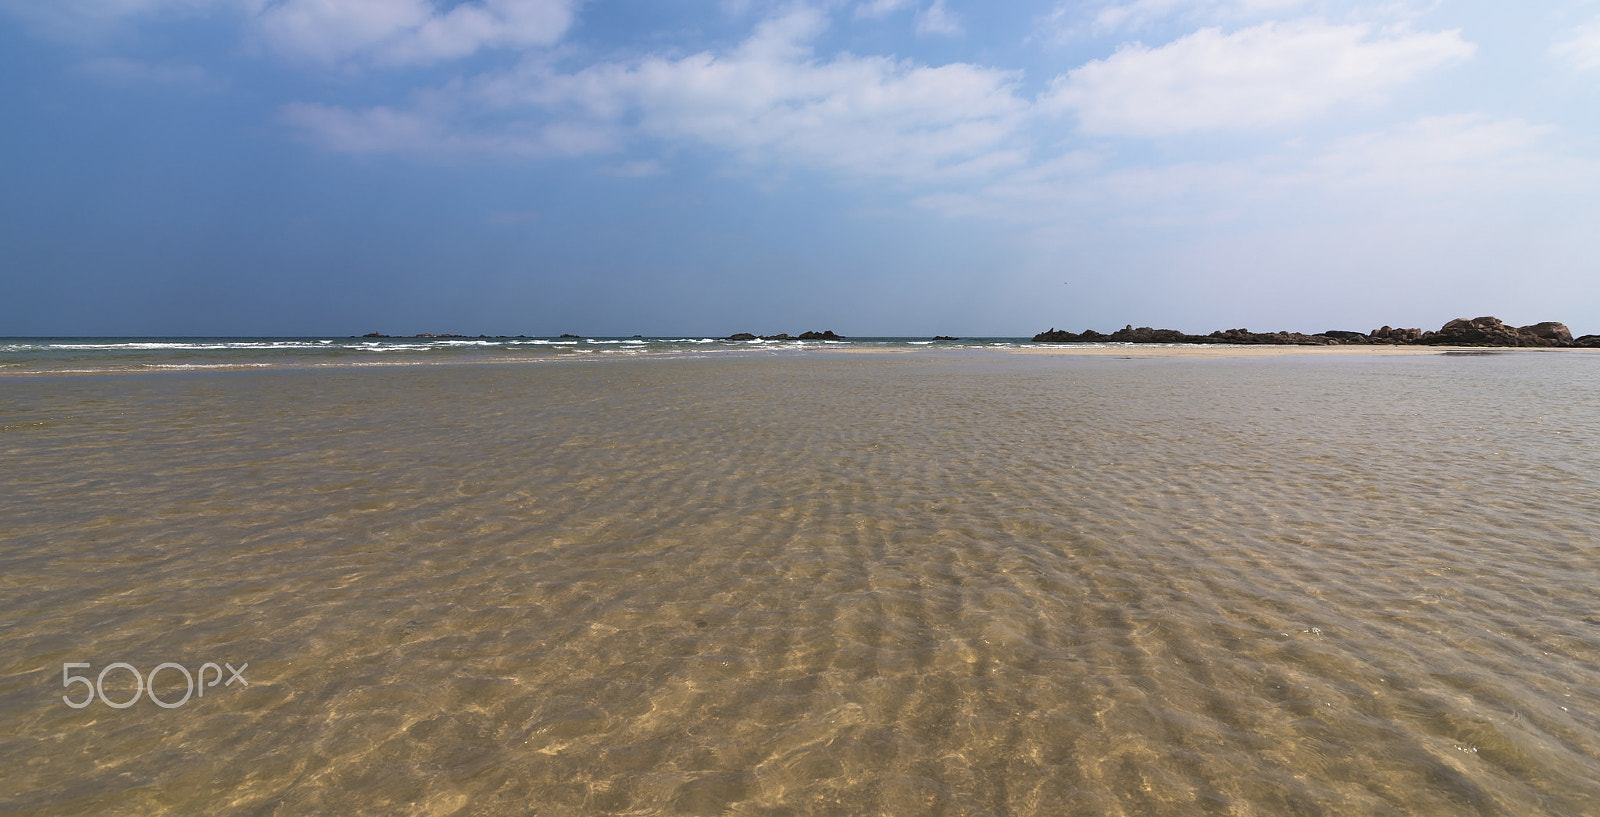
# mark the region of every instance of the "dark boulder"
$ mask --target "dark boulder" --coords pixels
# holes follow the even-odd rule
[[[758,336],[745,332],[741,332],[727,337],[726,340],[735,341],[749,341],[758,339]]]
[[[1519,332],[1548,340],[1556,341],[1564,344],[1573,342],[1573,337],[1569,329],[1561,322],[1547,321],[1517,328]]]
[[[959,337],[939,335],[933,338],[934,341],[956,341],[961,339]]]
[[[1129,324],[1124,329],[1113,332],[1107,339],[1114,342],[1145,343],[1172,343],[1205,342],[1195,340],[1193,336],[1175,330],[1146,327],[1136,328]]]
[[[1306,335],[1302,333],[1283,331],[1268,333],[1256,333],[1243,328],[1212,332],[1201,342],[1206,342],[1251,345],[1337,345],[1343,341],[1324,335]]]
[[[1047,331],[1036,334],[1032,339],[1033,342],[1052,343],[1057,343],[1076,342],[1080,341],[1080,336],[1065,330],[1058,330],[1053,327]]]
[[[810,331],[805,332],[798,336],[798,340],[839,340],[843,338],[836,334],[831,330],[827,330],[822,332]]]
[[[1480,346],[1503,347],[1545,347],[1570,345],[1570,333],[1563,325],[1553,322],[1533,325],[1525,329],[1509,326],[1493,316],[1485,316],[1469,319],[1459,318],[1446,323],[1439,331],[1425,333],[1419,342],[1428,345]]]
[[[1405,344],[1414,343],[1420,340],[1423,334],[1421,328],[1391,328],[1388,324],[1374,330],[1370,333],[1370,337],[1373,341],[1378,342],[1397,344]]]

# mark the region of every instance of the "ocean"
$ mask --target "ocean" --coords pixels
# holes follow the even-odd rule
[[[0,805],[6,814],[1067,815],[1595,815],[1600,812],[1600,357],[1587,350],[1239,355],[1124,348],[1033,353],[1018,339],[742,343],[687,337],[639,339],[14,339],[0,341]]]
[[[337,368],[437,364],[532,362],[591,357],[595,358],[644,356],[792,354],[823,350],[906,351],[935,347],[942,349],[1020,349],[1034,345],[1026,338],[971,338],[935,341],[927,338],[847,338],[835,340],[733,340],[709,336],[623,337],[597,338],[561,337],[433,337],[133,338],[111,337],[67,338],[0,338],[0,376],[46,374],[122,374],[144,372],[300,367],[305,368]],[[1080,344],[1086,347],[1117,347],[1131,344]]]

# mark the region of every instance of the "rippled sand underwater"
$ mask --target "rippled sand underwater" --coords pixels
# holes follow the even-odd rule
[[[1122,360],[951,352],[8,379],[0,401],[0,812],[21,814],[1600,815],[1600,356],[1571,353],[1211,360]],[[144,698],[125,709],[64,704],[63,664],[89,662],[91,678],[119,660],[146,674],[159,664],[248,663],[244,679],[167,710]],[[117,669],[103,679],[109,699],[132,697],[132,677]],[[164,671],[155,691],[170,702],[185,692],[179,672]]]

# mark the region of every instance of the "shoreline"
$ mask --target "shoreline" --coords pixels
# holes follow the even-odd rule
[[[1522,326],[1509,325],[1493,315],[1474,318],[1459,318],[1449,321],[1436,331],[1425,331],[1419,328],[1396,328],[1386,325],[1367,333],[1344,330],[1330,330],[1314,334],[1285,331],[1260,333],[1241,328],[1214,331],[1206,335],[1192,335],[1178,330],[1128,326],[1108,335],[1091,329],[1078,333],[1052,328],[1031,337],[1034,343],[1120,342],[1139,343],[1327,346],[1369,345],[1446,346],[1527,348],[1561,347],[1600,348],[1600,335],[1574,336],[1564,322],[1548,321]]]
[[[475,358],[442,359],[309,361],[303,360],[141,364],[100,368],[15,368],[0,365],[0,379],[78,377],[187,375],[255,372],[262,373],[357,371],[395,371],[412,368],[464,367],[658,360],[698,360],[833,356],[918,356],[931,353],[937,356],[963,357],[998,355],[1123,359],[1213,360],[1333,356],[1405,357],[1435,355],[1484,356],[1523,352],[1591,352],[1595,349],[1579,347],[1515,347],[1367,345],[1334,346],[1189,344],[1159,344],[1135,343],[1117,346],[1062,344],[954,348],[933,346],[909,348],[820,345],[800,348],[669,350],[618,355],[546,356],[532,357],[495,355]]]
[[[1241,358],[1299,356],[1406,356],[1454,354],[1489,355],[1521,352],[1590,351],[1575,347],[1479,347],[1457,346],[1342,346],[1244,345],[1198,344],[1170,345],[1134,344],[1122,347],[1053,345],[997,350],[1010,354],[1132,358]]]

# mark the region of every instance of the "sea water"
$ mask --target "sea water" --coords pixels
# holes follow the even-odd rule
[[[1499,815],[1600,814],[1600,356],[1584,352],[1126,360],[963,349],[851,355],[822,351],[634,354],[477,352],[371,351],[349,339],[284,351],[215,349],[13,350],[0,398],[0,812],[23,814]]]
[[[925,338],[852,337],[830,340],[764,339],[740,340],[696,335],[692,336],[620,337],[431,336],[421,337],[150,338],[87,337],[81,338],[0,338],[0,375],[97,374],[271,368],[335,368],[476,363],[536,362],[563,359],[648,356],[790,354],[823,350],[892,351],[971,349],[1017,349],[1033,345],[1025,338],[968,338],[935,341]],[[1080,347],[1111,346],[1127,347],[1131,344],[1073,344]]]

